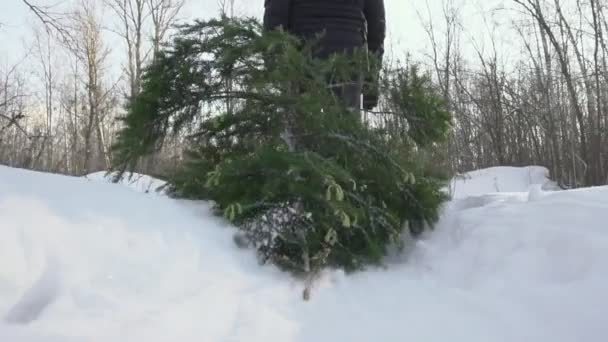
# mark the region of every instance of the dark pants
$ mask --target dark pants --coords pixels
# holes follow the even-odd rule
[[[359,74],[352,78],[352,81],[334,82],[328,81],[327,85],[328,87],[339,102],[348,110],[353,113],[353,119],[357,120],[361,120],[363,82],[362,75]],[[286,118],[285,126],[285,130],[281,135],[282,139],[287,143],[290,151],[298,151],[300,148],[298,141],[301,133],[296,122],[291,121],[290,118]],[[301,91],[295,83],[292,89],[293,93],[297,95]]]
[[[361,98],[363,85],[360,79],[359,80],[337,84],[330,84],[329,86],[336,97],[342,104],[351,111],[358,113],[361,109]]]

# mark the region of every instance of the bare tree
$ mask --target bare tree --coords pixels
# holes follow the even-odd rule
[[[160,49],[162,42],[164,41],[169,30],[179,14],[185,3],[185,0],[146,0],[146,1],[152,22],[152,44],[153,58],[155,59]]]
[[[145,21],[150,14],[146,7],[146,0],[105,0],[107,5],[112,9],[119,19],[121,27],[117,32],[125,42],[127,50],[126,72],[129,82],[129,87],[128,98],[134,98],[139,92],[141,84],[141,78],[145,55],[144,51]]]
[[[452,83],[451,80],[455,65],[454,64],[458,57],[458,42],[460,31],[460,17],[459,10],[456,6],[453,0],[443,0],[442,4],[443,16],[442,18],[444,26],[440,32],[435,25],[434,17],[431,13],[429,2],[427,0],[426,5],[427,15],[426,19],[419,11],[417,14],[423,25],[431,46],[430,47],[429,57],[431,61],[433,70],[436,76],[436,80],[441,91],[442,95],[449,107],[454,102],[450,100]],[[458,143],[455,139],[449,139],[446,147],[448,155],[463,153]],[[459,169],[455,158],[451,158],[449,167],[453,170]],[[440,37],[436,37],[439,33],[443,36],[443,41],[440,42]]]
[[[72,39],[69,30],[66,29],[64,20],[66,19],[64,13],[54,11],[54,7],[57,6],[41,5],[35,3],[30,0],[21,0],[28,8],[40,21],[48,32],[54,31],[57,36],[66,43],[69,43]]]
[[[25,129],[19,124],[25,117],[23,110],[22,102],[25,95],[23,87],[23,80],[19,74],[18,68],[19,64],[16,64],[9,67],[4,70],[0,69],[0,134],[5,133],[9,128],[14,128],[26,134]],[[2,140],[3,136],[0,136],[0,143],[5,143]]]
[[[107,116],[113,90],[104,87],[104,72],[106,65],[109,51],[104,45],[102,33],[102,26],[96,9],[93,3],[83,0],[74,14],[75,41],[76,47],[73,52],[84,67],[87,111],[86,121],[84,125],[84,162],[83,169],[85,173],[108,168],[110,164],[110,156],[103,127],[103,123]]]
[[[557,55],[562,75],[566,84],[568,95],[570,97],[571,103],[577,123],[571,127],[576,133],[580,142],[579,152],[583,163],[588,164],[586,125],[583,110],[580,103],[579,96],[571,71],[568,55],[553,29],[546,18],[539,0],[512,0],[523,7],[531,16],[537,20],[538,24],[548,37],[553,49]],[[560,23],[564,23],[563,17],[560,14]],[[588,177],[585,181],[589,182]],[[558,0],[555,1],[558,5]]]
[[[6,164],[10,166],[29,168],[40,168],[38,161],[42,152],[44,144],[43,140],[44,136],[35,122],[30,123],[30,118],[27,112],[29,95],[26,91],[26,80],[19,68],[21,63],[18,63],[5,69],[0,68],[0,163]]]
[[[55,89],[56,85],[55,66],[55,60],[54,51],[56,48],[53,36],[49,30],[34,29],[34,53],[39,65],[39,74],[43,90],[45,117],[45,137],[45,149],[46,155],[44,168],[47,170],[53,170],[53,149],[54,141],[53,132],[55,100]]]
[[[235,4],[235,0],[217,0],[217,3],[219,7],[220,11],[220,13],[229,17],[232,18],[235,16],[235,10],[234,6]]]

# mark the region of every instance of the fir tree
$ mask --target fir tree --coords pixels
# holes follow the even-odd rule
[[[296,274],[312,276],[325,267],[336,267],[351,271],[381,262],[388,245],[398,244],[408,222],[434,222],[445,195],[441,192],[442,180],[431,176],[419,157],[446,137],[450,124],[450,115],[426,78],[414,67],[392,69],[379,80],[383,110],[366,121],[340,104],[327,86],[328,82],[347,81],[355,71],[372,70],[377,63],[363,51],[322,60],[313,58],[312,47],[283,32],[263,32],[260,24],[254,19],[232,19],[222,18],[183,26],[174,40],[145,71],[141,93],[133,100],[114,148],[115,169],[122,173],[133,169],[140,158],[161,148],[166,137],[173,135],[184,137],[187,157],[177,174],[169,176],[173,195],[182,198],[213,200],[218,213],[239,227],[259,253],[260,257]],[[230,112],[226,110],[225,101],[231,101]]]

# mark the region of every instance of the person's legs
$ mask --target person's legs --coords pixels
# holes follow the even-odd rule
[[[357,112],[361,110],[361,102],[362,84],[359,82],[353,82],[351,83],[347,83],[340,87],[337,95],[340,100],[344,106],[348,108],[349,110]]]
[[[362,106],[363,79],[361,74],[357,72],[357,75],[353,75],[352,80],[348,80],[341,82],[330,82],[328,76],[328,87],[339,102],[342,105],[351,112],[357,120],[361,120]],[[297,119],[297,113],[291,113],[294,115],[286,115],[284,124],[285,128],[281,135],[281,137],[288,147],[291,152],[295,152],[300,150],[302,146],[300,140],[303,133],[298,126]],[[289,85],[288,92],[291,96],[298,96],[304,91],[298,82],[294,81]]]
[[[299,135],[299,131],[297,123],[297,114],[294,109],[289,109],[292,110],[284,115],[283,120],[284,129],[281,133],[281,138],[286,144],[290,152],[295,152],[299,151],[300,147],[298,141]],[[292,81],[288,86],[287,92],[289,96],[295,97],[300,96],[302,90],[300,86],[297,81]]]
[[[362,81],[360,77],[356,77],[354,81],[333,84],[329,85],[332,91],[340,103],[353,112],[360,113],[362,103],[361,98],[363,87]]]

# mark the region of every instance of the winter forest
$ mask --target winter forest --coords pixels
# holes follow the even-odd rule
[[[409,62],[420,64],[447,102],[454,119],[449,138],[437,156],[437,167],[453,174],[496,165],[542,165],[549,168],[553,177],[564,187],[606,184],[608,175],[608,131],[608,44],[608,22],[605,5],[601,1],[523,0],[502,1],[477,12],[481,25],[468,26],[465,7],[472,7],[471,3],[453,0],[434,0],[406,7],[418,20],[415,24],[424,32],[426,44],[423,49],[412,46],[388,46],[389,55],[395,59],[405,57]],[[0,74],[0,163],[11,166],[74,175],[82,175],[109,168],[112,158],[110,150],[120,123],[115,119],[124,114],[126,101],[137,94],[140,88],[142,69],[154,59],[159,49],[171,36],[175,24],[184,19],[185,0],[95,0],[51,3],[47,1],[22,0],[20,6],[28,9],[29,27],[22,27],[22,46],[4,46]],[[140,165],[138,171],[148,174],[161,174],[172,167],[180,152],[167,147]],[[206,13],[211,17],[224,13],[234,16],[244,13],[238,1],[218,1],[215,13]],[[9,23],[0,23],[0,33]]]
[[[0,0],[0,341],[32,342],[115,341],[335,342],[340,341],[607,342],[608,232],[608,1],[593,0]]]

